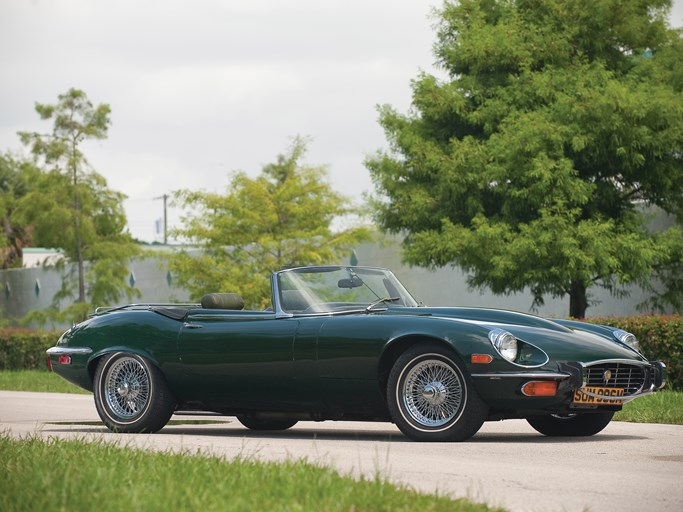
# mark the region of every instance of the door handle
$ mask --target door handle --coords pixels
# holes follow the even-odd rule
[[[184,323],[184,328],[189,329],[200,329],[204,326],[198,324],[186,323]]]

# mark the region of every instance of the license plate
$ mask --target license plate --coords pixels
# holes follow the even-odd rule
[[[572,404],[591,405],[620,405],[623,401],[619,398],[624,396],[624,388],[589,387],[585,387],[575,391],[574,394]],[[592,393],[600,396],[593,396],[587,393]]]

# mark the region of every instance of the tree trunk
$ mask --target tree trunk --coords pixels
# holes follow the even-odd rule
[[[80,236],[77,235],[77,249],[78,271],[78,285],[79,295],[78,302],[85,302],[85,286],[84,265],[84,261],[81,244]]]
[[[25,232],[21,229],[15,229],[10,223],[8,216],[6,214],[2,219],[2,226],[7,246],[0,249],[0,268],[5,269],[20,267],[23,265],[23,246],[24,240],[22,234]]]
[[[78,193],[78,169],[76,163],[71,163],[71,169],[73,190],[74,212],[74,225],[76,248],[76,252],[78,271],[78,302],[85,302],[86,298],[85,293],[85,284],[84,265],[83,246],[81,236],[80,211],[81,211]],[[72,155],[77,154],[77,139],[75,136],[71,141]]]
[[[588,306],[587,295],[587,290],[585,285],[583,282],[575,281],[571,283],[570,300],[570,317],[578,319],[582,319],[585,318],[585,313]]]

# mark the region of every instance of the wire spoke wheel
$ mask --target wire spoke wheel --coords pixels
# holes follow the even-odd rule
[[[160,369],[145,358],[136,354],[121,352],[117,352],[102,357],[96,369],[93,388],[95,404],[100,418],[111,431],[133,433],[158,431],[166,424],[172,415],[176,405],[176,401],[168,386]]]
[[[416,422],[427,427],[439,427],[449,422],[456,416],[460,409],[463,401],[463,388],[461,379],[451,366],[439,360],[426,360],[413,367],[406,376],[402,388],[402,398],[405,408]]]
[[[463,441],[475,435],[488,415],[488,405],[484,403],[475,390],[471,379],[458,355],[448,347],[430,343],[418,343],[399,355],[392,367],[387,384],[387,399],[389,411],[393,421],[406,436],[416,441]]]
[[[119,360],[110,367],[105,377],[105,398],[108,405],[114,413],[122,419],[129,420],[141,414],[145,409],[150,397],[150,384],[149,377],[145,369],[138,360],[128,357]]]

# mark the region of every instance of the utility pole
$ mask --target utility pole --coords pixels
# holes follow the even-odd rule
[[[154,200],[163,199],[163,242],[166,246],[167,242],[167,200],[169,196],[168,194],[164,194],[164,195],[154,198]]]

